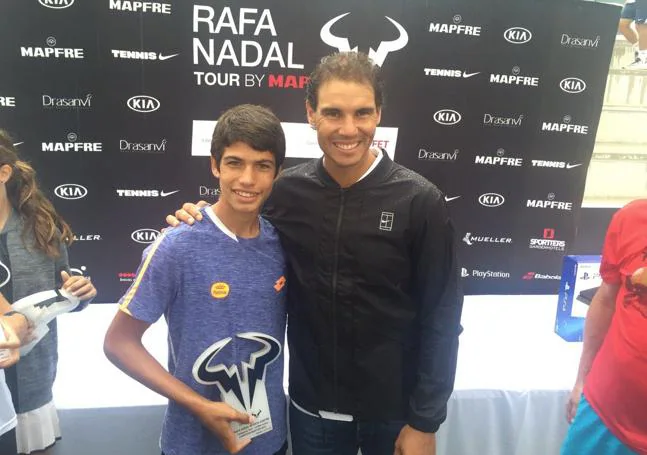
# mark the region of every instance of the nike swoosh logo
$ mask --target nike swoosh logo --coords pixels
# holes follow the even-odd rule
[[[445,201],[448,202],[449,202],[456,199],[460,198],[462,196],[450,197],[445,196]]]
[[[179,53],[177,54],[173,54],[165,56],[161,54],[159,54],[158,59],[161,61],[167,60],[176,56],[180,54]]]
[[[567,163],[566,168],[569,169],[570,169],[581,166],[583,164],[579,163],[581,164],[576,164],[572,165],[569,163]]]
[[[174,190],[176,191],[166,192],[163,191],[160,193],[161,197],[166,197],[170,195],[174,194],[180,191],[181,190]]]
[[[22,142],[14,143],[13,146],[18,146],[24,143],[24,141]]]
[[[463,78],[469,78],[478,74],[480,74],[480,72],[476,72],[474,73],[463,73]]]

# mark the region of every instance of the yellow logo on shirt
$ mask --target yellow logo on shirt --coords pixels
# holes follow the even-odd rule
[[[217,299],[221,299],[225,298],[229,295],[230,289],[228,284],[224,282],[214,282],[211,287],[211,296]]]

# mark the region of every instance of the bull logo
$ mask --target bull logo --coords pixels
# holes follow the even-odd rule
[[[399,23],[387,16],[384,16],[398,29],[399,35],[397,39],[390,41],[381,41],[377,49],[369,48],[368,56],[377,66],[382,66],[388,54],[399,50],[405,47],[408,42],[408,35],[405,29]],[[321,29],[320,36],[323,42],[328,45],[337,49],[341,52],[358,52],[357,46],[351,49],[349,39],[344,37],[339,37],[332,34],[331,29],[334,24],[346,16],[351,13],[344,13],[328,21]]]

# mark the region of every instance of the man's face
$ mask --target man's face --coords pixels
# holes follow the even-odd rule
[[[274,155],[268,151],[259,152],[242,142],[236,142],[224,150],[219,169],[213,156],[211,162],[213,175],[220,179],[221,194],[219,200],[235,212],[258,213],[263,203],[269,196],[276,174],[276,164]]]
[[[339,169],[348,168],[360,165],[368,159],[369,150],[378,124],[380,120],[381,112],[376,106],[373,88],[367,83],[361,83],[336,79],[332,79],[321,85],[318,92],[318,104],[316,112],[307,102],[306,107],[309,122],[316,127],[318,142],[326,158],[327,166]]]

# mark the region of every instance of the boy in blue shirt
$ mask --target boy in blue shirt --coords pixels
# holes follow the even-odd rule
[[[226,111],[220,118],[214,131],[211,148],[211,165],[214,176],[219,179],[221,194],[216,204],[203,210],[203,222],[166,231],[146,250],[134,283],[120,301],[120,309],[107,332],[104,349],[109,359],[130,376],[169,399],[160,442],[163,455],[218,455],[228,453],[255,455],[282,454],[286,449],[286,401],[283,386],[283,346],[286,314],[285,262],[277,234],[272,225],[259,216],[260,208],[268,196],[285,156],[285,139],[278,117],[261,106],[241,105]],[[144,332],[164,314],[168,324],[169,364],[168,373],[140,343]],[[184,254],[196,246],[202,251],[197,258]]]

